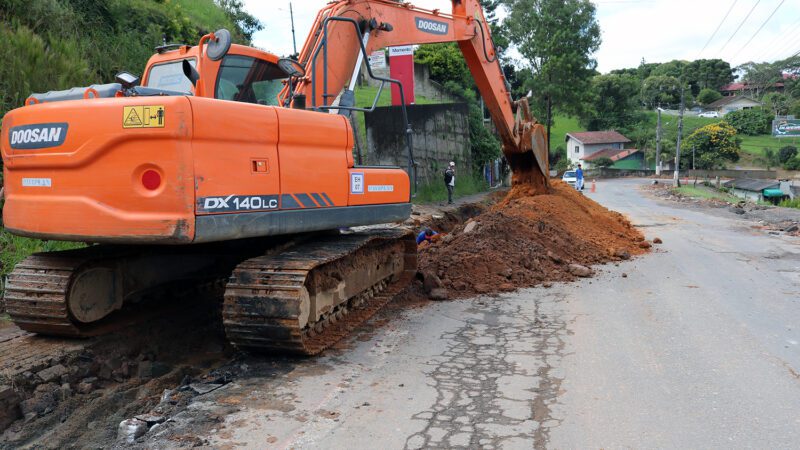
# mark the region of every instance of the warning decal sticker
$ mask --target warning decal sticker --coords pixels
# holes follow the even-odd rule
[[[165,126],[165,106],[148,105],[150,106],[127,106],[123,108],[123,128],[161,128]]]

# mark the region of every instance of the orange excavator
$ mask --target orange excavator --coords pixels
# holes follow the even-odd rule
[[[416,247],[412,234],[396,226],[349,233],[348,227],[393,223],[409,217],[414,162],[409,139],[408,168],[355,165],[353,154],[354,138],[348,115],[355,110],[372,110],[355,105],[352,89],[367,53],[388,46],[457,41],[500,134],[515,181],[546,189],[547,158],[542,127],[531,115],[526,101],[512,101],[478,0],[453,0],[450,14],[389,0],[342,0],[330,4],[320,11],[297,61],[232,43],[226,29],[202,37],[198,45],[164,45],[148,62],[141,79],[123,71],[114,83],[31,95],[23,106],[4,115],[0,140],[5,174],[4,226],[13,234],[37,238],[92,243],[83,249],[35,254],[18,264],[8,278],[4,291],[7,312],[20,328],[42,334],[80,337],[101,333],[142,306],[141,299],[166,288],[181,289],[205,280],[226,280],[222,313],[226,336],[239,348],[316,354],[340,338],[358,320],[363,320],[413,277],[416,269]],[[383,85],[398,81],[376,77]]]

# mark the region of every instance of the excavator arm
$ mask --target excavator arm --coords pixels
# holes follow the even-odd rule
[[[281,104],[289,104],[293,98],[304,96],[310,108],[324,110],[337,105],[344,90],[351,89],[366,53],[389,46],[450,42],[457,42],[501,138],[504,154],[512,170],[514,184],[525,183],[541,193],[547,188],[548,162],[544,128],[531,114],[527,99],[512,100],[498,59],[489,28],[478,0],[452,0],[452,13],[420,8],[407,3],[389,0],[342,0],[330,4],[320,11],[299,56],[299,60],[306,70],[304,76],[281,92]]]

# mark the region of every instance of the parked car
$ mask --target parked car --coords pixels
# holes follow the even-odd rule
[[[562,180],[574,188],[577,181],[576,172],[571,170],[567,171],[565,171],[562,177]]]
[[[698,115],[699,117],[710,118],[719,118],[719,113],[716,111],[707,111],[699,114]]]

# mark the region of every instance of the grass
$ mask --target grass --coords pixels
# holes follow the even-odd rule
[[[435,203],[447,200],[447,191],[443,181],[439,180],[424,184],[419,186],[416,196],[412,200],[413,203],[418,204]],[[481,177],[474,175],[457,175],[454,195],[454,199],[486,191],[489,187],[485,180]]]
[[[779,203],[779,206],[784,207],[799,209],[800,209],[800,198],[794,198],[796,199],[789,200],[785,200]]]
[[[696,198],[711,199],[717,199],[732,203],[736,203],[740,200],[736,197],[715,189],[698,186],[699,187],[691,186],[683,186],[678,188],[673,189],[673,191],[685,196]]]
[[[196,24],[208,31],[212,31],[233,26],[230,19],[222,9],[212,0],[177,0],[176,2],[180,7],[182,13],[188,17]]]
[[[772,149],[777,153],[781,147],[791,145],[797,147],[799,139],[795,138],[775,138],[770,135],[748,136],[744,135],[740,135],[741,141],[741,148],[743,152],[755,155],[756,156],[763,156],[764,152],[764,148],[768,148]]]
[[[581,132],[586,130],[578,124],[578,119],[573,117],[562,115],[553,115],[553,122],[550,135],[550,148],[553,152],[557,146],[565,146],[565,137],[567,133],[574,132]],[[542,120],[546,120],[543,117]]]
[[[4,229],[0,227],[0,291],[1,291],[7,275],[21,261],[28,256],[34,253],[52,251],[65,250],[84,247],[83,243],[57,241],[44,241],[36,239],[32,239],[13,235]]]

